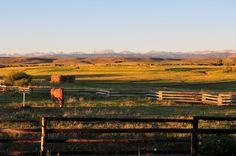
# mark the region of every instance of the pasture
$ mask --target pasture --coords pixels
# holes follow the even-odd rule
[[[236,73],[233,66],[233,71],[229,72],[225,72],[225,66],[208,66],[186,65],[177,65],[173,66],[169,65],[151,64],[119,64],[95,64],[97,65],[86,64],[74,65],[66,64],[62,66],[57,66],[50,64],[35,66],[21,66],[0,68],[0,76],[3,77],[14,71],[23,71],[33,76],[32,86],[45,86],[71,88],[76,88],[80,89],[93,88],[114,90],[143,90],[147,91],[168,90],[178,90],[183,91],[187,90],[194,91],[236,91]],[[216,106],[195,104],[167,102],[160,102],[148,97],[106,97],[93,95],[71,94],[66,93],[65,107],[59,108],[58,104],[52,104],[49,93],[36,93],[26,94],[26,107],[21,109],[22,93],[14,92],[8,92],[4,93],[0,93],[0,120],[11,119],[39,119],[43,116],[50,117],[101,117],[112,118],[116,117],[121,118],[180,118],[189,119],[195,116],[225,116],[236,117],[236,106]],[[76,81],[72,83],[51,84],[49,81],[51,74],[76,75]],[[19,124],[1,123],[1,127],[13,128],[16,127],[33,127],[26,123]],[[72,123],[70,124],[61,123],[54,125],[60,128],[77,128],[84,125]],[[207,124],[213,128],[229,126],[229,124],[222,125],[219,123],[212,125]],[[16,147],[9,144],[3,146],[10,149]],[[135,125],[141,127],[152,127],[153,125],[142,125]],[[132,125],[127,124],[119,126],[132,127]],[[80,146],[81,149],[87,148],[90,146]],[[173,136],[175,137],[185,137],[180,135]],[[102,125],[95,125],[96,129]],[[103,147],[97,145],[95,149]],[[207,125],[205,122],[199,126]],[[103,127],[112,126],[104,124]],[[74,145],[73,148],[79,148]],[[22,137],[20,135],[15,137]],[[189,125],[183,125],[185,127]]]
[[[207,66],[185,65],[181,65],[171,66],[155,64],[100,64],[92,65],[88,64],[56,66],[52,64],[49,64],[40,66],[18,67],[6,67],[0,69],[0,76],[5,76],[14,71],[23,71],[33,76],[33,81],[32,85],[50,85],[48,80],[52,74],[76,75],[76,82],[72,84],[59,84],[63,87],[80,88],[93,88],[116,89],[135,89],[146,90],[162,88],[163,87],[172,89],[213,90],[235,90],[236,84],[236,74],[235,67],[231,67],[234,69],[230,72],[225,72],[225,66]]]

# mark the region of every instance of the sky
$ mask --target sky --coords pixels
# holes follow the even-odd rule
[[[112,49],[115,51],[120,51],[127,50],[137,52],[145,52],[153,50],[162,51],[186,51],[213,50],[236,49],[236,0],[0,0],[0,53],[51,52],[91,52],[106,49]]]

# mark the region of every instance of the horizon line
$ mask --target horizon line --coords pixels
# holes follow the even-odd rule
[[[179,51],[163,50],[154,50],[144,51],[142,52],[138,51],[126,50],[118,51],[111,49],[105,49],[101,50],[85,51],[59,51],[61,50],[55,51],[35,51],[13,52],[0,52],[0,54],[12,54],[12,55],[16,54],[20,54],[37,53],[56,53],[54,54],[62,53],[66,54],[79,53],[89,54],[100,53],[125,53],[123,52],[136,53],[143,54],[153,52],[160,52],[177,53],[187,53],[204,52],[229,52],[230,54],[230,51],[236,52],[236,49],[220,49],[215,50],[211,49],[199,50]]]

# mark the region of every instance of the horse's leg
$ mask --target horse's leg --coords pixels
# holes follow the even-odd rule
[[[64,96],[62,99],[62,108],[64,104]]]
[[[64,103],[64,89],[61,89],[62,93],[61,98],[61,107],[63,107]]]
[[[52,102],[55,103],[55,99],[54,95],[51,95]]]
[[[65,100],[60,98],[59,101],[60,107],[63,107],[64,101]]]

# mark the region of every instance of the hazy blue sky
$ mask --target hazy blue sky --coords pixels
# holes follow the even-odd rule
[[[236,49],[236,0],[0,0],[0,52],[22,52],[43,51],[47,52],[54,51],[74,52],[75,51],[90,51],[106,49],[112,49],[116,51],[129,50],[139,52],[154,50],[179,51],[210,50]]]

